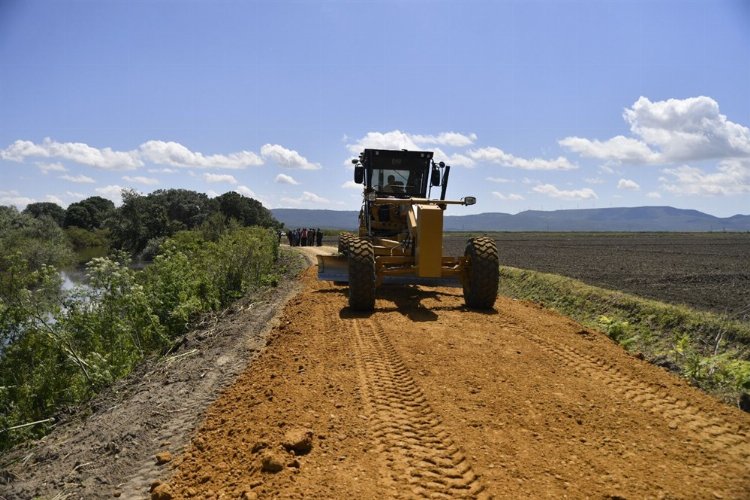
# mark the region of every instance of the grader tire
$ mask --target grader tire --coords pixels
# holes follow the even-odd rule
[[[499,262],[496,244],[493,239],[486,237],[478,237],[468,240],[465,252],[466,261],[463,279],[463,287],[465,303],[468,307],[476,309],[492,309],[497,298],[499,283]]]
[[[375,267],[374,250],[372,245],[369,241],[354,237],[351,237],[349,244],[349,256],[348,260],[349,274],[349,306],[352,310],[359,311],[373,311],[375,303]]]
[[[354,236],[350,233],[342,233],[339,235],[338,246],[338,251],[340,254],[347,255],[349,252],[349,247],[351,240]]]

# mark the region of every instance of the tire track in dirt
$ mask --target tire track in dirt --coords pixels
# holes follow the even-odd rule
[[[709,450],[723,453],[731,457],[744,468],[750,470],[750,439],[740,430],[734,430],[720,420],[704,413],[686,401],[672,396],[669,391],[659,386],[635,379],[622,372],[618,367],[594,355],[585,353],[576,348],[554,343],[523,328],[512,326],[511,330],[537,344],[543,350],[561,359],[564,364],[593,378],[602,382],[616,392],[654,414],[662,417],[671,429],[685,432],[694,437],[699,445]]]
[[[423,393],[409,374],[408,370],[387,338],[381,324],[376,320],[355,319],[347,329],[352,341],[362,388],[362,399],[369,417],[373,434],[378,443],[378,450],[384,459],[385,467],[384,481],[391,497],[442,498],[490,498],[463,454],[455,444],[441,424],[438,416],[429,406]]]

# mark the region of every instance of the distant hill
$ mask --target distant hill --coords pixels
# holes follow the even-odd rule
[[[503,213],[486,213],[462,216],[446,215],[444,225],[446,231],[664,231],[685,232],[708,231],[750,231],[750,215],[736,215],[726,218],[720,218],[695,210],[678,209],[666,206],[658,207],[635,207],[541,211],[525,211],[514,215]],[[357,227],[358,211],[287,209],[272,209],[273,216],[289,227],[318,227],[332,229],[352,230]]]

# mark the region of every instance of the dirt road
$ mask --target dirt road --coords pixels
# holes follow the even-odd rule
[[[313,267],[302,276],[304,290],[288,303],[266,349],[208,409],[204,421],[181,457],[175,458],[173,479],[154,490],[178,497],[217,498],[255,497],[330,498],[437,497],[750,498],[750,415],[723,405],[666,372],[629,355],[603,335],[586,330],[569,319],[526,303],[499,298],[494,311],[483,313],[464,309],[460,288],[393,288],[380,290],[374,314],[356,315],[347,310],[346,288],[316,281]]]

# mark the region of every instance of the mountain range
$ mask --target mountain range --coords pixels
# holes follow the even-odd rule
[[[688,232],[729,231],[750,231],[750,215],[736,215],[725,218],[716,217],[696,210],[674,208],[667,206],[648,206],[644,207],[633,207],[544,211],[528,210],[517,214],[497,213],[485,213],[469,215],[446,215],[444,219],[444,230],[449,231],[623,231],[627,232],[646,231]],[[358,223],[358,211],[348,211],[280,208],[271,210],[275,218],[289,228],[302,227],[317,227],[329,229],[354,230]]]

